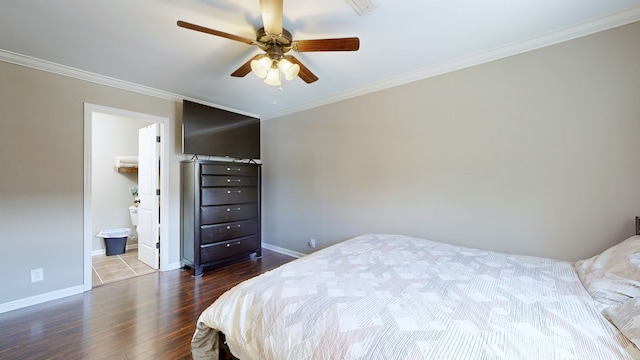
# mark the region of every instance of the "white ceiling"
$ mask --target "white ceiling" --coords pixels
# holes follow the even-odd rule
[[[0,0],[0,59],[42,68],[52,67],[84,77],[143,92],[148,91],[194,100],[267,118],[355,96],[522,52],[640,20],[640,0],[374,0],[378,8],[361,17],[343,0],[309,0],[285,1],[283,25],[298,40],[358,36],[361,50],[355,52],[296,53],[296,57],[321,79],[308,85],[298,78],[283,82],[281,89],[268,86],[252,74],[237,79],[228,75],[260,50],[254,46],[178,27],[175,21],[182,20],[249,38],[255,38],[255,30],[262,26],[259,0],[59,0]]]

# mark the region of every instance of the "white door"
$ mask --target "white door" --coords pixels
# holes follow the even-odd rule
[[[139,199],[140,201],[138,211],[138,259],[155,269],[158,269],[159,263],[159,190],[159,150],[158,124],[153,124],[139,130],[139,160],[138,177]]]

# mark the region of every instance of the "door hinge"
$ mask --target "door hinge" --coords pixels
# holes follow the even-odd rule
[[[156,244],[156,249],[160,249],[160,244],[158,241]]]
[[[159,136],[156,137],[156,142],[159,143],[161,142],[161,137]]]
[[[156,195],[159,196],[160,194],[160,189],[156,189]]]

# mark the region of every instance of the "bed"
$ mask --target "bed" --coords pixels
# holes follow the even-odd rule
[[[221,296],[199,316],[191,346],[194,359],[420,359],[640,359],[640,258],[640,236],[634,236],[594,257],[573,263],[544,258],[506,254],[456,246],[401,235],[371,234],[356,237],[301,258],[239,284]]]

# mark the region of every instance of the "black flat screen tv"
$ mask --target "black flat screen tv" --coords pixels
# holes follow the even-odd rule
[[[189,101],[183,100],[182,152],[188,154],[227,157],[237,159],[260,159],[260,119],[253,117]]]

